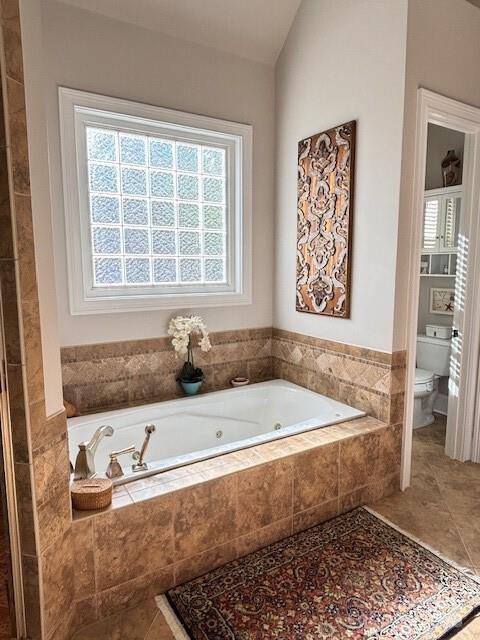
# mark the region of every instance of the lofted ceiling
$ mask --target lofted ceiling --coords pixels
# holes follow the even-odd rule
[[[158,31],[176,37],[268,64],[274,64],[283,45],[301,0],[60,0],[61,2],[126,22]]]

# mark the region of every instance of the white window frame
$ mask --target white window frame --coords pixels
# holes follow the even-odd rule
[[[206,117],[61,87],[59,93],[60,125],[70,312],[74,315],[93,314],[175,308],[184,308],[251,304],[252,242],[252,126]],[[226,283],[99,287],[94,287],[89,210],[86,139],[85,130],[87,126],[111,126],[118,130],[183,140],[199,144],[212,144],[226,150],[227,195],[227,240]]]

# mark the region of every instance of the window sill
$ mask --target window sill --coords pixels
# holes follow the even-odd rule
[[[121,296],[95,297],[70,300],[71,315],[89,315],[132,312],[185,308],[184,309],[223,306],[247,305],[252,303],[251,291],[240,293],[233,292],[205,293],[183,293],[144,296],[138,295]]]

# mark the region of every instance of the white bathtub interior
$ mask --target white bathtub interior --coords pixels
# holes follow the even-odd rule
[[[364,416],[364,412],[283,380],[274,380],[252,385],[130,408],[70,418],[68,422],[70,457],[74,466],[79,443],[89,440],[99,426],[110,425],[114,428],[114,435],[101,440],[95,455],[95,468],[99,476],[104,475],[109,461],[109,453],[133,445],[139,450],[145,436],[145,425],[154,424],[156,429],[150,440],[145,459],[149,469],[133,473],[131,469],[133,460],[130,454],[118,458],[126,475],[115,480],[115,484],[121,484],[163,471],[291,435]]]

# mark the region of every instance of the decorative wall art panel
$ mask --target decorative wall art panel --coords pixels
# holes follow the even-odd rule
[[[298,148],[297,276],[296,287],[296,311],[348,318],[350,313],[351,239],[352,235],[354,167],[356,121],[352,121],[300,141]]]
[[[453,315],[454,313],[455,290],[451,288],[430,288],[430,313],[438,314]]]

